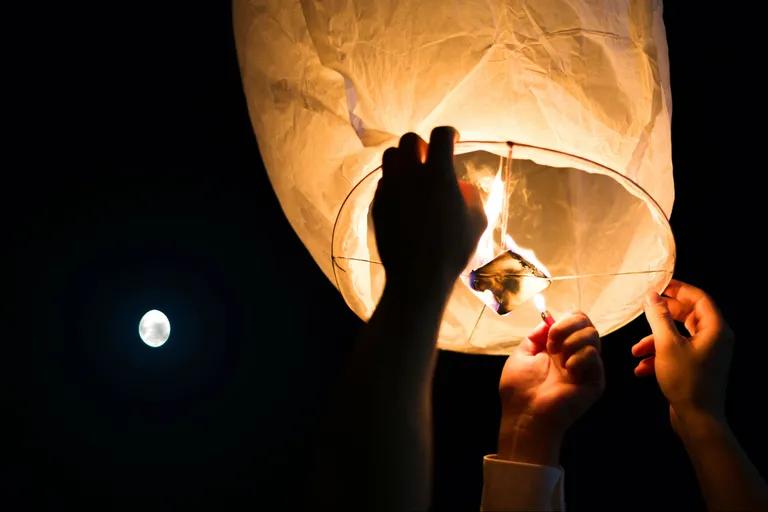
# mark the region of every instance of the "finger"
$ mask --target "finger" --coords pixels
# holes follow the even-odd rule
[[[680,338],[680,334],[675,325],[670,312],[665,302],[657,292],[651,292],[646,297],[644,305],[645,314],[654,336],[654,344],[657,351],[662,350],[671,343]]]
[[[696,287],[677,280],[672,280],[664,291],[665,295],[680,302],[688,311],[688,315],[684,318],[677,320],[686,322],[686,328],[693,334],[698,330],[712,328],[720,328],[725,322],[719,309],[712,298],[704,291]],[[693,312],[694,319],[689,319],[690,312]]]
[[[689,323],[693,320],[693,305],[684,303],[676,299],[668,297],[662,295],[662,299],[666,304],[673,319],[678,322]]]
[[[655,353],[655,348],[653,335],[652,334],[645,337],[640,341],[633,346],[631,350],[632,355],[636,357],[644,357]]]
[[[557,354],[561,352],[563,343],[573,333],[581,329],[589,327],[593,327],[591,320],[582,312],[576,312],[555,322],[550,328],[547,341],[547,349],[550,354]]]
[[[453,164],[454,150],[455,143],[458,142],[459,134],[457,130],[449,126],[436,127],[431,133],[428,149],[427,160],[435,171],[442,173],[447,177],[455,177]]]
[[[681,302],[686,303],[693,304],[705,296],[707,295],[703,290],[678,280],[673,279],[667,286],[662,295],[673,298]]]
[[[655,374],[655,356],[651,356],[640,361],[634,371],[635,375],[639,377],[643,377]]]
[[[382,157],[382,177],[385,178],[397,175],[401,167],[399,160],[399,150],[395,147],[389,147],[384,153]]]
[[[467,182],[459,181],[459,187],[463,197],[466,202],[472,230],[472,234],[476,236],[478,240],[482,234],[487,228],[488,222],[487,218],[479,191],[475,186]]]
[[[427,144],[419,135],[409,132],[402,136],[399,143],[400,163],[402,165],[407,165],[415,162],[422,163],[426,162],[427,150]]]
[[[684,303],[676,299],[668,297],[662,295],[662,300],[664,300],[672,316],[676,321],[683,322],[685,321],[686,317],[690,315],[693,311],[693,305]]]
[[[602,360],[596,348],[592,345],[588,345],[583,347],[568,359],[564,367],[576,381],[584,383],[604,383],[604,370]]]
[[[688,331],[693,335],[696,331],[697,320],[693,309],[695,305],[684,303],[674,298],[668,297],[662,295],[662,299],[666,304],[672,317],[675,321],[683,323]]]
[[[541,347],[545,347],[547,343],[547,336],[550,328],[545,322],[541,322],[527,338],[529,340],[533,343]]]
[[[569,335],[563,343],[560,356],[562,365],[566,367],[569,358],[587,346],[591,346],[595,348],[599,354],[601,349],[600,338],[597,331],[594,327],[590,326],[579,330]]]

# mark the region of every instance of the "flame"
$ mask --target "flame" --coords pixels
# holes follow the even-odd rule
[[[498,223],[505,205],[505,183],[502,179],[502,168],[499,169],[490,187],[488,198],[484,206],[484,210],[488,221],[487,227],[480,239],[475,254],[470,262],[471,269],[476,269],[488,263],[504,250],[510,250],[518,254],[530,262],[547,275],[552,275],[542,262],[537,259],[533,251],[519,246],[508,233],[504,233],[500,244],[494,244],[494,232],[499,228]],[[495,309],[497,305],[492,293],[486,290],[485,294],[474,292],[487,305]],[[537,306],[545,301],[542,295],[537,293],[534,297]],[[538,309],[543,312],[543,307]]]
[[[484,210],[487,218],[488,224],[479,241],[475,255],[472,262],[472,267],[477,268],[488,263],[502,250],[512,250],[533,264],[547,275],[552,275],[544,264],[537,259],[533,251],[518,246],[509,234],[503,234],[503,247],[495,248],[494,244],[493,235],[502,212],[504,204],[505,183],[502,179],[502,171],[500,168],[492,183],[488,198],[484,206]]]
[[[534,295],[533,300],[537,309],[540,313],[543,313],[546,309],[545,300],[542,294],[538,293]]]
[[[488,263],[496,256],[494,248],[493,233],[502,211],[503,202],[504,184],[501,178],[501,170],[499,170],[492,184],[488,199],[484,207],[485,214],[488,222],[487,227],[480,239],[476,254],[477,262],[474,266],[476,268]]]

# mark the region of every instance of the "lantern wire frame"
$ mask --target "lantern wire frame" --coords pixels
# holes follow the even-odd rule
[[[605,277],[662,273],[666,275],[658,292],[662,293],[671,280],[676,260],[676,247],[671,227],[667,218],[659,204],[644,188],[624,174],[591,160],[564,152],[538,146],[508,141],[459,141],[455,145],[454,156],[480,151],[488,151],[500,156],[506,149],[508,162],[513,160],[513,152],[521,151],[529,155],[531,160],[545,155],[550,159],[579,164],[578,171],[601,174],[610,177],[623,186],[625,190],[646,203],[655,221],[665,226],[668,235],[669,254],[667,260],[669,268],[657,269],[562,275],[549,275],[548,280],[552,282],[597,277]],[[377,259],[368,259],[345,256],[339,253],[340,222],[351,199],[360,188],[367,185],[373,187],[373,179],[377,185],[381,175],[381,164],[368,173],[354,185],[342,204],[336,217],[332,233],[331,258],[336,285],[348,306],[363,320],[367,321],[379,299],[376,297],[367,315],[359,311],[359,301],[352,297],[343,280],[347,272],[340,262],[354,262],[380,266],[383,273],[383,264]],[[477,350],[458,349],[457,351],[490,354],[508,354],[517,343],[511,346],[503,345]],[[482,304],[475,324],[466,342],[470,342],[481,319],[488,309],[488,305]],[[609,332],[617,330],[634,320],[641,312],[612,327]],[[466,268],[461,277],[467,277],[472,268]],[[532,275],[521,275],[520,278],[541,279]],[[370,203],[366,205],[366,213]],[[368,226],[372,231],[372,223]],[[482,303],[478,297],[478,304]]]

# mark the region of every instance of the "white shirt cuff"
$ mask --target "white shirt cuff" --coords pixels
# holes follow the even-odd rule
[[[484,458],[483,467],[484,481],[481,512],[544,511],[561,511],[565,509],[564,500],[564,472],[562,468],[507,461],[498,459],[496,455],[489,455]]]

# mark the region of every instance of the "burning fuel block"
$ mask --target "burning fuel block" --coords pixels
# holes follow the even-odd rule
[[[518,254],[510,250],[506,250],[485,265],[471,272],[469,278],[470,287],[478,292],[491,291],[498,305],[495,312],[504,316],[548,287],[551,283],[550,278],[534,265]]]

